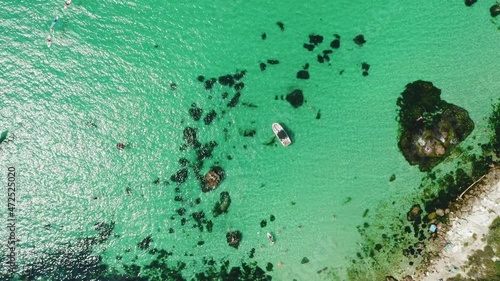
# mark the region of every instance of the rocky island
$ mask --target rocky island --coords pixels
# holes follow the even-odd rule
[[[407,161],[412,165],[419,165],[420,171],[428,171],[441,162],[453,149],[457,145],[465,139],[474,130],[474,124],[466,110],[458,106],[446,102],[440,98],[441,90],[437,88],[430,82],[419,80],[412,83],[407,84],[405,90],[397,100],[397,104],[400,108],[398,117],[400,124],[398,146]]]

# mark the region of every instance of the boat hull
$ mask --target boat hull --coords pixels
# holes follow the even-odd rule
[[[273,131],[276,136],[282,144],[285,147],[291,144],[291,141],[288,135],[281,125],[278,123],[273,123],[272,126]]]

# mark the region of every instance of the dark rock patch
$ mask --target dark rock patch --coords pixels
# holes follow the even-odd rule
[[[279,64],[279,60],[269,59],[267,61],[268,64],[274,65]]]
[[[273,269],[273,264],[268,262],[266,268],[267,271],[272,271]]]
[[[305,264],[309,262],[309,259],[306,257],[305,257],[301,260],[301,264]]]
[[[286,100],[295,108],[297,108],[303,105],[304,101],[304,98],[302,90],[299,89],[295,89],[290,93],[286,95]]]
[[[224,191],[220,195],[220,201],[216,203],[212,213],[214,217],[218,217],[217,216],[227,212],[229,207],[231,203],[231,199],[229,193]]]
[[[258,106],[254,104],[246,102],[243,102],[242,105],[250,108],[257,108]]]
[[[203,75],[199,75],[198,77],[197,75],[197,80],[200,82],[204,82],[205,81],[205,77]]]
[[[262,33],[261,36],[262,40],[265,40],[267,37],[266,33]]]
[[[322,118],[321,117],[321,113],[319,109],[318,111],[315,118],[318,119]]]
[[[186,210],[187,209],[180,207],[182,208],[177,209],[176,212],[178,215],[183,216],[185,214]]]
[[[313,51],[315,47],[314,45],[305,43],[304,42],[303,47],[309,51]]]
[[[237,249],[238,249],[240,243],[242,238],[242,234],[240,231],[236,230],[237,231],[231,231],[226,234],[226,237],[228,245]]]
[[[212,110],[208,112],[204,118],[204,121],[205,125],[210,125],[217,115],[217,114],[215,110]]]
[[[309,43],[314,45],[317,46],[317,45],[322,43],[324,38],[323,36],[319,35],[318,35],[313,34],[309,35]]]
[[[270,220],[271,222],[275,221],[275,216],[274,215],[270,215]]]
[[[254,129],[245,129],[243,133],[243,136],[246,137],[252,137],[256,134],[256,130]]]
[[[174,174],[170,177],[170,180],[177,183],[183,183],[187,180],[188,174],[188,170],[187,168],[183,168],[179,170]]]
[[[353,39],[354,43],[360,46],[361,46],[366,43],[366,41],[363,35],[359,35],[357,36]]]
[[[476,0],[465,0],[465,5],[467,6],[471,6],[478,1]]]
[[[262,220],[260,223],[261,228],[263,228],[267,226],[267,221],[266,220]]]
[[[220,76],[218,80],[219,84],[223,85],[224,86],[228,86],[232,87],[234,84],[234,79],[232,75],[222,75],[224,76]]]
[[[118,143],[117,145],[117,149],[121,150],[125,149],[126,145],[122,143]]]
[[[333,39],[335,40],[331,41],[330,46],[332,49],[336,49],[340,48],[340,39]]]
[[[197,246],[201,246],[205,244],[205,242],[203,241],[198,241]]]
[[[145,250],[149,248],[150,244],[152,241],[152,240],[151,236],[146,236],[148,237],[145,237],[142,241],[137,244],[137,245],[141,250]]]
[[[261,71],[265,71],[266,69],[266,64],[262,62],[259,64],[259,66]]]
[[[175,90],[177,88],[177,84],[175,83],[171,83],[170,85],[170,89],[173,90]]]
[[[370,65],[368,64],[369,63],[363,62],[361,66],[362,68],[362,70],[368,71],[370,69]]]
[[[238,80],[242,79],[245,75],[246,74],[246,70],[244,70],[240,71],[240,72],[233,75],[234,80],[238,81]]]
[[[490,7],[490,13],[492,17],[496,17],[496,16],[500,15],[500,3],[498,3],[494,4],[494,5]]]
[[[223,92],[225,93],[222,93],[221,97],[223,98],[221,99],[226,99],[227,98],[229,94],[227,92]]]
[[[205,89],[210,90],[208,89],[212,89],[213,85],[217,82],[217,79],[213,78],[209,78],[211,79],[205,80],[204,84],[205,82]]]
[[[190,127],[186,127],[183,132],[183,136],[186,143],[191,146],[196,148],[200,146],[200,144],[197,139],[196,131],[195,129]]]
[[[450,151],[467,137],[471,133],[474,128],[474,123],[470,118],[468,112],[464,109],[458,106],[448,103],[440,98],[441,90],[437,88],[430,82],[418,80],[407,85],[405,90],[397,100],[397,104],[400,108],[399,112],[400,134],[398,146],[407,161],[412,165],[419,165],[419,169],[424,172],[430,170],[446,158]]]
[[[279,21],[279,22],[276,23],[279,27],[281,31],[284,31],[284,23],[283,23]]]
[[[189,109],[189,113],[194,120],[197,121],[201,118],[203,111],[202,109],[198,107],[194,102],[192,105],[191,103],[191,108]]]
[[[237,92],[230,101],[227,105],[227,107],[234,107],[238,104],[240,96],[241,96],[241,93]]]
[[[211,233],[213,229],[213,222],[211,220],[207,220],[205,223],[205,226],[207,230],[207,232]]]
[[[239,82],[235,84],[234,87],[235,90],[238,91],[242,90],[244,88],[244,84],[243,82]]]
[[[296,76],[298,79],[302,79],[306,80],[310,78],[309,73],[307,70],[301,70],[299,71],[298,71]]]
[[[178,161],[179,164],[184,167],[185,166],[190,162],[185,158],[180,158]]]
[[[249,258],[254,258],[255,252],[255,248],[252,248],[249,255]]]

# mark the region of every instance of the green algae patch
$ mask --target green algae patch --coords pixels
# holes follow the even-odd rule
[[[412,83],[407,84],[405,90],[397,100],[397,104],[400,108],[398,118],[400,123],[398,147],[410,165],[418,165],[421,171],[428,171],[445,159],[448,154],[472,132],[474,128],[474,124],[466,110],[458,106],[446,102],[440,98],[441,90],[437,88],[430,82],[419,80]]]

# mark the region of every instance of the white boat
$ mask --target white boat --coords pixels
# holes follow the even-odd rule
[[[267,238],[269,239],[271,245],[275,244],[274,243],[274,239],[272,235],[270,235],[272,234],[268,232],[267,234]]]
[[[273,131],[277,138],[279,139],[283,146],[285,146],[285,147],[291,144],[291,141],[288,135],[283,128],[279,123],[273,123],[272,126]]]

